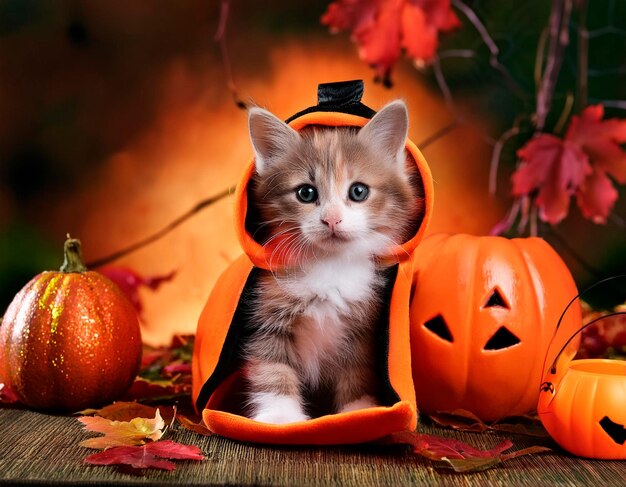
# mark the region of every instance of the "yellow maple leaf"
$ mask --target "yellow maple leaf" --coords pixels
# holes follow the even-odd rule
[[[165,423],[157,408],[154,419],[144,418],[135,418],[127,422],[123,421],[113,421],[100,417],[82,417],[77,419],[84,425],[85,430],[104,434],[104,436],[88,439],[81,442],[80,445],[88,448],[99,449],[104,449],[116,446],[143,445],[147,440],[155,441],[160,439],[163,434],[163,430]]]

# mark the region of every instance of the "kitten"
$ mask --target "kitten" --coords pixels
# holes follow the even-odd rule
[[[310,419],[310,406],[307,402],[317,390],[318,401],[329,396],[332,412],[345,412],[376,405],[377,378],[375,374],[375,326],[382,307],[380,295],[386,283],[378,257],[410,238],[423,208],[423,199],[416,188],[417,169],[406,163],[405,144],[408,126],[407,108],[401,100],[387,105],[362,128],[308,126],[298,133],[269,112],[259,108],[251,108],[249,115],[250,136],[255,153],[255,174],[251,182],[251,198],[259,224],[255,229],[255,239],[272,246],[276,260],[288,256],[292,265],[281,271],[260,271],[250,317],[251,337],[244,351],[244,373],[248,386],[250,418],[262,422],[280,424]]]

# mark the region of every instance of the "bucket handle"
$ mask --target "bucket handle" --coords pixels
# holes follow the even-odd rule
[[[581,332],[588,327],[603,319],[608,318],[614,316],[622,315],[626,315],[626,312],[614,312],[609,314],[601,316],[595,319],[581,327],[575,334],[571,336],[558,353],[555,358],[550,368],[550,374],[556,374],[556,366],[558,359],[572,340]]]
[[[564,309],[557,323],[555,331],[548,347],[548,352],[549,352],[555,339],[560,326],[567,312],[573,303],[580,298],[596,287],[607,282],[618,279],[626,278],[626,273],[614,276],[608,277],[596,282],[588,287],[573,298]],[[581,327],[575,334],[571,336],[555,357],[553,362],[550,367],[550,374],[556,374],[556,365],[559,358],[569,344],[581,331],[602,319],[617,315],[625,315],[626,312],[615,312],[610,314],[602,316],[593,320],[589,323]],[[545,354],[542,373],[545,373],[546,369],[546,361],[549,353]],[[543,383],[541,387],[543,388]]]

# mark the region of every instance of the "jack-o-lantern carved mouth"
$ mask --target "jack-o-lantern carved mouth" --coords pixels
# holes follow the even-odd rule
[[[522,341],[510,331],[502,325],[494,334],[485,345],[484,350],[489,351],[495,351],[500,350],[514,346],[520,343]],[[423,326],[432,333],[447,342],[451,343],[455,342],[453,336],[443,316],[439,314],[425,322]]]
[[[484,350],[489,351],[494,351],[512,347],[520,343],[522,341],[505,327],[501,326],[488,341],[485,345]]]
[[[626,429],[623,425],[613,422],[608,416],[604,416],[599,423],[604,431],[608,434],[615,443],[622,445],[626,442]]]

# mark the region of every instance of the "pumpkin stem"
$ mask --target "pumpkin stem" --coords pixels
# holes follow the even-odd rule
[[[81,250],[81,244],[80,240],[72,238],[68,237],[64,245],[64,261],[60,269],[61,272],[72,273],[81,273],[87,271],[87,268],[84,263]]]

